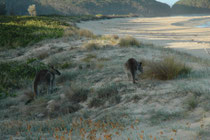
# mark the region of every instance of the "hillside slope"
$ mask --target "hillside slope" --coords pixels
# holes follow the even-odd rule
[[[173,14],[195,14],[210,13],[210,0],[179,0],[178,2],[173,5],[172,10]]]
[[[29,5],[34,4],[36,5],[38,15],[42,15],[57,14],[63,15],[84,14],[102,14],[106,15],[115,14],[129,14],[131,13],[140,15],[145,16],[161,16],[168,15],[170,12],[170,7],[166,4],[161,3],[154,0],[146,0],[148,1],[142,0],[90,0],[92,1],[84,0],[61,0],[63,1],[57,0],[17,0],[19,1],[13,0],[6,0],[7,10],[10,14],[24,15],[28,14],[27,9]]]
[[[117,35],[95,36],[89,31],[78,29],[81,32],[78,34],[70,28],[66,28],[66,36],[56,39],[46,40],[28,47],[1,51],[0,53],[1,59],[5,62],[0,64],[0,74],[9,75],[13,77],[7,82],[19,82],[21,77],[21,84],[12,87],[14,95],[11,97],[6,97],[0,100],[0,139],[35,139],[39,137],[43,139],[71,139],[75,140],[86,139],[86,140],[105,139],[115,140],[122,139],[158,139],[182,139],[189,140],[201,138],[205,139],[209,139],[210,122],[209,85],[209,68],[205,62],[197,58],[168,49],[151,45],[140,43],[132,37],[119,38]],[[153,78],[146,78],[147,75],[140,75],[139,80],[135,85],[129,80],[123,69],[123,65],[131,56],[144,62],[144,74],[148,72],[150,66],[157,66],[153,64],[162,64],[165,55],[173,57],[177,59],[166,59],[164,60],[176,60],[170,61],[168,66],[183,67],[178,63],[173,62],[183,62],[193,70],[189,73],[173,79],[164,81]],[[51,94],[46,94],[45,90],[33,101],[26,105],[26,101],[31,98],[33,94],[31,86],[34,78],[30,78],[32,70],[48,64],[54,65],[63,75],[56,77],[55,91]],[[23,68],[26,70],[20,76],[16,77]],[[12,71],[7,70],[12,67]]]

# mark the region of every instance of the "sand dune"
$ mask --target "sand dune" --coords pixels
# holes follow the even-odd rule
[[[204,48],[210,49],[210,28],[202,28],[196,27],[210,21],[210,16],[176,16],[174,17],[167,17],[145,18],[136,18],[116,19],[96,21],[91,21],[79,23],[78,26],[81,28],[87,29],[92,31],[96,34],[117,34],[122,36],[127,35],[131,35],[135,37],[141,41],[147,43],[152,43],[158,46],[162,46],[171,48],[194,55],[199,57],[206,58],[210,58],[210,56],[205,52]]]

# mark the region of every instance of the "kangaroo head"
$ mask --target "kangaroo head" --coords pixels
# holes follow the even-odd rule
[[[52,66],[50,66],[50,71],[55,74],[57,75],[61,75],[61,73],[56,69]]]
[[[137,69],[138,70],[142,73],[143,73],[143,69],[142,62],[138,62]]]

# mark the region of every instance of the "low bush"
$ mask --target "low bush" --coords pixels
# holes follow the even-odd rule
[[[95,97],[91,99],[88,105],[89,108],[95,107],[99,107],[104,105],[105,101],[105,100],[97,98],[98,97]]]
[[[66,90],[65,95],[68,99],[69,101],[77,103],[86,101],[88,97],[88,95],[90,92],[90,90],[88,89],[82,88],[75,86],[73,87],[72,85],[71,88],[70,88]]]
[[[145,78],[149,78],[163,80],[170,80],[176,78],[180,76],[183,76],[189,74],[191,72],[191,68],[184,64],[184,63],[176,61],[174,57],[165,57],[163,60],[159,61],[146,61],[145,64],[144,64],[147,69],[145,70],[144,71],[143,77]]]
[[[96,37],[91,31],[83,29],[81,29],[77,32],[79,32],[79,35],[83,37],[92,38]]]
[[[70,25],[50,17],[44,16],[30,17],[32,16],[1,16],[0,19],[0,33],[1,31],[0,38],[1,38],[0,45],[0,49],[4,49],[3,48],[7,49],[27,46],[29,44],[33,44],[45,39],[55,38],[62,37],[64,33],[64,29],[70,26]]]
[[[140,47],[141,45],[141,43],[137,40],[134,38],[130,36],[126,36],[128,37],[121,38],[119,41],[119,46],[122,47],[128,47],[135,46]]]
[[[191,110],[195,109],[198,105],[199,103],[198,98],[197,98],[194,96],[190,97],[189,100],[188,98],[186,102],[187,106],[188,109]]]
[[[8,94],[12,95],[11,92],[12,90],[17,89],[23,86],[25,80],[32,80],[35,76],[36,72],[47,67],[46,65],[40,62],[39,61],[36,65],[35,63],[38,61],[35,59],[28,59],[28,61],[23,63],[15,61],[11,62],[1,62],[0,65],[0,93]]]
[[[83,47],[88,50],[90,51],[95,50],[101,49],[100,48],[99,44],[98,44],[94,42],[89,42],[85,44],[84,45]]]
[[[116,95],[117,93],[118,95],[118,91],[117,88],[115,84],[110,84],[112,85],[105,86],[97,90],[97,97],[103,99],[107,99],[112,97]]]

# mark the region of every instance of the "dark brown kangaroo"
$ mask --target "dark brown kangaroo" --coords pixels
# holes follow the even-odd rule
[[[39,91],[38,89],[39,85],[46,84],[47,88],[48,86],[47,91],[48,95],[50,91],[50,93],[52,93],[54,84],[55,76],[56,75],[61,75],[61,73],[53,67],[50,67],[49,71],[48,69],[46,69],[40,70],[36,75],[34,82],[34,90],[35,96],[38,96],[39,95]]]
[[[130,79],[130,74],[132,77],[133,83],[137,83],[134,81],[136,81],[135,76],[137,72],[138,71],[142,73],[143,71],[142,62],[137,62],[134,58],[130,58],[130,60],[129,58],[125,64],[124,63],[125,70],[127,74],[129,81]]]

